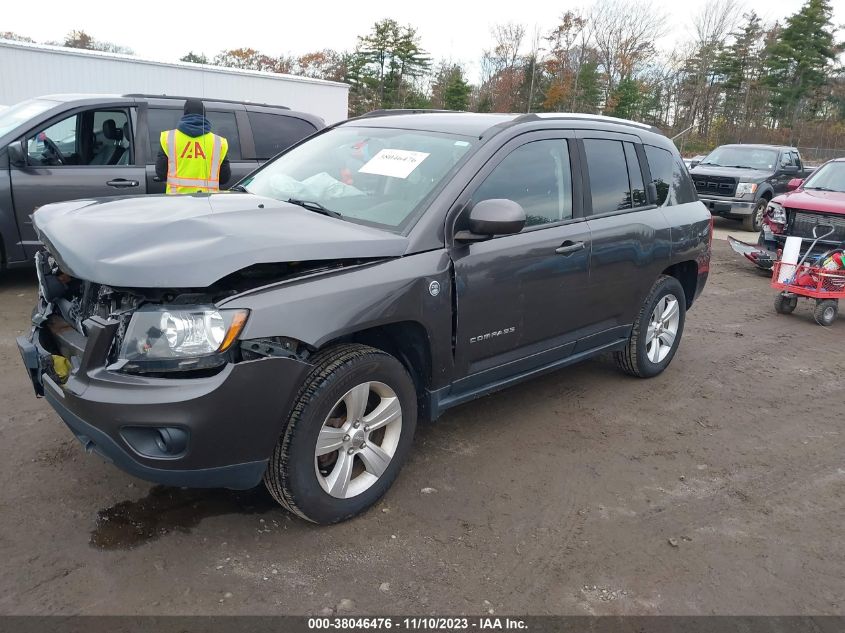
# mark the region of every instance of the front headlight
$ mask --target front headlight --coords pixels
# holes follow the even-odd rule
[[[770,217],[771,221],[780,224],[786,224],[786,212],[782,205],[773,201],[768,203],[767,214]]]
[[[215,367],[226,362],[225,353],[235,341],[245,325],[248,315],[248,310],[219,310],[211,306],[152,306],[139,309],[132,316],[122,341],[119,354],[119,360],[124,371],[148,372],[169,371],[184,371]]]
[[[739,197],[749,194],[754,194],[758,187],[757,183],[744,182],[740,182],[737,188],[736,195]]]

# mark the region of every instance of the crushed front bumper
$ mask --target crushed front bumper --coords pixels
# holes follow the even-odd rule
[[[265,468],[309,365],[295,358],[271,357],[227,365],[216,375],[193,378],[154,378],[108,371],[106,360],[117,326],[116,322],[93,317],[85,322],[87,337],[82,355],[64,384],[51,375],[48,364],[57,347],[53,332],[46,328],[36,327],[30,336],[17,338],[18,347],[37,394],[43,395],[84,446],[132,475],[154,482],[173,486],[248,489],[260,483]],[[158,440],[161,430],[181,438],[178,451],[169,455]]]

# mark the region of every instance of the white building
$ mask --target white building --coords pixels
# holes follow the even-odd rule
[[[347,118],[349,85],[304,77],[189,63],[164,63],[121,54],[0,40],[0,104],[11,105],[23,100],[47,94],[66,93],[155,94],[236,100],[287,106],[291,109],[315,114],[330,124]]]

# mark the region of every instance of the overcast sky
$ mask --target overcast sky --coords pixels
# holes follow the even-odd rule
[[[474,76],[481,49],[490,46],[491,25],[511,21],[525,24],[530,34],[537,26],[543,33],[555,25],[559,16],[567,10],[588,6],[589,2],[558,2],[547,0],[528,0],[487,2],[452,0],[393,1],[381,0],[298,2],[229,1],[206,0],[195,4],[181,0],[122,3],[100,0],[71,1],[43,0],[36,2],[6,0],[0,30],[11,30],[39,41],[60,40],[72,29],[83,29],[96,38],[131,47],[137,55],[162,61],[175,61],[190,50],[206,53],[210,57],[223,48],[251,47],[271,55],[296,54],[327,48],[342,50],[354,48],[357,36],[368,32],[374,21],[389,17],[418,28],[423,46],[435,60],[446,59],[464,63]],[[693,2],[654,0],[665,14],[668,34],[660,42],[660,47],[668,49],[686,37],[691,18],[707,0]],[[767,21],[781,20],[799,9],[804,0],[745,0],[739,4],[746,9],[753,9]],[[832,0],[835,24],[845,23],[845,0]]]

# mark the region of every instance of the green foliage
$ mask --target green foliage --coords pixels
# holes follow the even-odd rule
[[[639,119],[643,102],[639,82],[630,78],[626,78],[619,82],[612,93],[608,102],[607,114],[617,117],[628,119]]]
[[[202,64],[208,64],[209,62],[207,56],[203,53],[198,54],[191,51],[179,59],[183,62]]]
[[[353,56],[357,58],[354,63],[355,69],[353,89],[357,93],[354,98],[366,101],[376,101],[381,108],[407,107],[410,102],[416,98],[413,94],[412,80],[425,74],[431,64],[430,59],[422,48],[416,29],[410,26],[400,26],[395,20],[386,19],[374,24],[370,33],[359,38],[358,47]],[[375,95],[363,94],[375,91]]]
[[[432,108],[458,110],[468,110],[472,88],[470,84],[466,81],[463,68],[459,65],[446,62],[442,62],[435,71],[431,92],[430,104]]]
[[[766,66],[767,74],[765,82],[771,91],[771,113],[774,119],[793,124],[804,108],[812,112],[818,108],[818,91],[827,82],[831,65],[841,48],[836,45],[832,20],[832,8],[827,0],[808,0],[800,10],[786,20],[786,25],[768,51]]]
[[[463,111],[468,109],[469,99],[471,92],[471,86],[466,82],[461,73],[454,73],[451,77],[445,87],[444,94],[444,105],[446,109]]]
[[[82,30],[74,30],[66,35],[63,45],[70,48],[86,49],[93,50],[94,38],[84,31]]]

